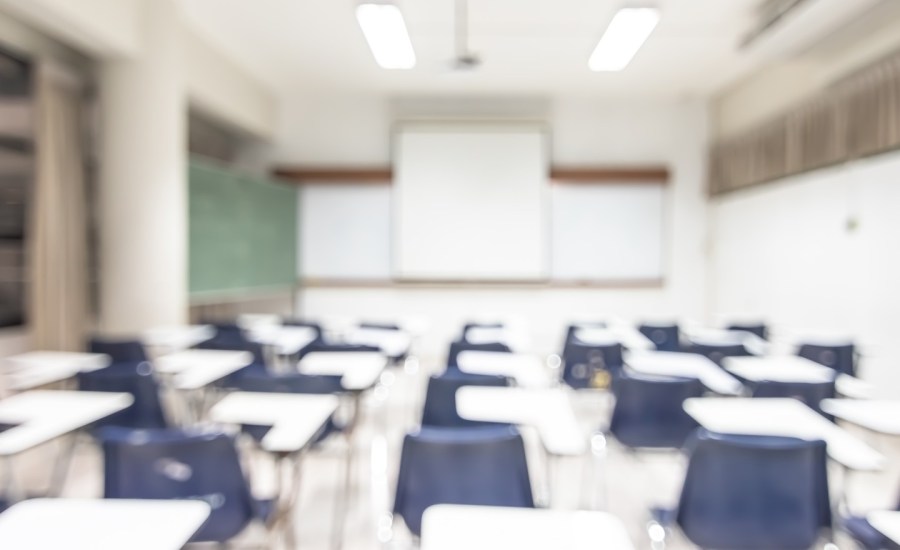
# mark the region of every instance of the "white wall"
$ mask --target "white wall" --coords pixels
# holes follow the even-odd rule
[[[431,108],[443,118],[463,119],[468,111],[477,119],[516,118],[547,121],[551,134],[553,163],[573,165],[668,164],[673,173],[666,213],[665,265],[666,281],[662,288],[557,289],[534,287],[309,288],[298,294],[301,313],[314,317],[333,315],[382,319],[407,314],[420,314],[432,319],[433,335],[427,343],[430,352],[442,349],[464,320],[478,314],[511,315],[523,317],[531,324],[541,350],[556,350],[563,322],[572,318],[618,315],[628,318],[671,316],[703,317],[705,313],[705,254],[706,240],[705,157],[707,121],[704,104],[697,102],[614,101],[572,96],[552,101],[489,100],[494,104],[508,104],[493,118],[483,104],[470,99],[416,102],[415,118],[424,119]],[[277,139],[276,160],[285,163],[368,165],[388,165],[391,157],[391,129],[394,122],[410,113],[395,101],[374,97],[301,97],[285,98]],[[511,112],[509,105],[522,108]]]
[[[862,364],[862,376],[875,382],[880,392],[900,396],[900,351],[894,343],[900,328],[900,250],[895,239],[900,233],[900,216],[896,215],[900,197],[900,154],[891,154],[795,177],[718,198],[711,204],[710,215],[714,255],[711,264],[711,279],[715,283],[711,297],[712,308],[721,314],[736,313],[764,316],[786,337],[806,333],[846,334],[858,338],[866,355]]]

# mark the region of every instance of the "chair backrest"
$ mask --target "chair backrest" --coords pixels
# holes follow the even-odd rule
[[[159,392],[159,385],[153,375],[153,368],[149,362],[128,362],[124,363],[115,363],[101,370],[77,373],[77,379],[80,389],[84,391],[115,392],[129,392],[134,398],[132,405],[123,410],[97,422],[96,426],[117,426],[129,428],[164,428],[168,425]]]
[[[89,351],[92,353],[102,353],[110,356],[113,363],[128,362],[136,362],[147,361],[148,359],[145,349],[141,341],[129,339],[123,340],[117,340],[94,337],[89,342]]]
[[[273,373],[252,371],[236,379],[233,384],[236,390],[254,392],[279,393],[322,394],[332,394],[344,392],[341,382],[341,376],[331,375],[312,375],[300,373]]]
[[[689,348],[689,351],[696,354],[703,355],[721,367],[724,359],[728,357],[733,357],[748,356],[752,355],[743,344],[732,344],[692,343]]]
[[[727,325],[726,329],[730,331],[739,331],[748,332],[753,334],[764,340],[768,340],[768,329],[767,325],[760,323],[757,324],[753,323],[734,323]]]
[[[836,345],[830,345],[805,343],[800,345],[797,351],[797,355],[813,361],[847,375],[855,376],[856,367],[855,362],[855,346],[851,343]]]
[[[610,423],[610,431],[620,443],[628,447],[637,448],[682,448],[690,435],[698,428],[697,422],[683,410],[684,399],[703,396],[704,388],[700,380],[683,378],[653,376],[622,372],[613,379],[613,392],[616,397]]]
[[[516,428],[505,426],[470,428],[423,428],[406,436],[403,443],[393,512],[402,518],[411,532],[420,535],[422,515],[427,507],[437,504],[452,504],[524,507],[534,507],[523,441]]]
[[[676,352],[681,350],[679,326],[677,324],[665,325],[642,324],[637,328],[642,334],[652,341],[658,351]]]
[[[372,329],[383,330],[400,331],[401,327],[397,323],[385,322],[360,322],[358,327],[362,329]]]
[[[190,540],[224,542],[236,535],[254,518],[255,505],[242,470],[233,438],[225,433],[214,431],[210,432],[175,429],[167,430],[127,430],[119,428],[104,428],[100,433],[105,461],[104,498],[149,499],[194,499],[206,501],[212,508],[211,516]]]
[[[464,373],[455,369],[449,369],[439,376],[431,376],[427,387],[421,422],[422,426],[450,427],[482,426],[490,423],[468,420],[459,416],[456,405],[456,393],[459,388],[466,386],[487,386],[496,387],[508,385],[508,380],[500,376],[479,375]]]
[[[691,454],[677,514],[677,521],[686,536],[695,544],[704,548],[722,548],[799,549],[812,547],[823,530],[831,525],[831,516],[826,469],[826,448],[824,442],[781,437],[724,435],[714,434],[702,429],[690,444]]]
[[[611,374],[618,372],[624,364],[623,355],[623,346],[619,343],[613,343],[602,345],[584,344],[577,341],[572,341],[567,344],[563,355],[564,359],[563,366],[563,381],[571,387],[581,389],[590,387],[595,375],[598,371],[605,371]]]
[[[447,361],[447,367],[458,367],[458,355],[464,351],[479,351],[502,352],[512,352],[511,348],[506,344],[497,342],[485,343],[473,343],[462,340],[458,340],[450,343]]]
[[[571,342],[577,342],[576,333],[579,330],[585,328],[607,328],[607,323],[600,321],[595,321],[591,322],[585,322],[574,324],[569,324],[567,327],[560,357],[564,360],[567,347]]]
[[[752,383],[753,391],[752,396],[760,398],[791,398],[798,399],[809,407],[830,419],[834,418],[823,412],[820,405],[822,400],[834,398],[836,394],[835,380],[823,382],[795,382],[773,381],[761,381]]]
[[[302,350],[299,354],[301,358],[310,353],[317,352],[381,352],[381,349],[377,346],[361,344],[313,342]]]

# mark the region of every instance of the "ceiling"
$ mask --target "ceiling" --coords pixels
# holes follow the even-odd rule
[[[682,97],[709,95],[750,72],[766,60],[798,46],[793,38],[778,46],[739,51],[738,43],[755,22],[758,0],[657,0],[663,16],[656,30],[626,70],[618,73],[593,73],[587,67],[587,59],[614,12],[623,5],[622,0],[469,0],[470,49],[484,61],[475,71],[463,72],[449,69],[454,55],[453,30],[454,0],[397,0],[406,20],[418,60],[416,68],[406,71],[387,71],[376,66],[354,17],[355,0],[181,0],[191,26],[203,37],[233,58],[239,65],[283,95],[311,90],[394,94],[502,94],[515,95],[556,94],[616,96],[637,95]],[[809,0],[819,8],[831,6],[831,19],[851,18],[853,9],[868,2],[840,0]],[[803,33],[782,33],[794,38]]]

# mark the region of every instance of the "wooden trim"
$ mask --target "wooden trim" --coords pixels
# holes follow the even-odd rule
[[[543,290],[566,289],[658,289],[664,287],[666,281],[661,278],[618,280],[544,280],[534,281],[512,280],[420,280],[322,278],[324,279],[301,279],[298,283],[300,292],[307,289],[442,289],[447,290],[470,289],[507,289],[511,290],[522,289]]]
[[[357,168],[316,166],[296,167],[283,166],[274,168],[272,175],[277,178],[297,184],[356,184],[360,183],[371,184],[391,184],[393,180],[393,171],[391,167],[361,167]]]
[[[669,167],[661,166],[631,167],[570,167],[552,166],[550,173],[550,178],[553,183],[569,184],[636,183],[667,183],[670,177]]]

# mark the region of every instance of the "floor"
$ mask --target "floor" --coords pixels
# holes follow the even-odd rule
[[[401,524],[390,525],[389,513],[402,436],[416,425],[427,376],[436,369],[435,364],[411,362],[404,367],[394,368],[384,374],[381,385],[366,395],[362,403],[362,420],[354,438],[355,459],[343,530],[336,531],[335,517],[340,517],[347,442],[339,437],[309,452],[303,460],[301,489],[294,520],[297,548],[359,550],[404,550],[418,545]],[[563,508],[589,508],[609,511],[623,520],[637,549],[653,547],[646,533],[649,506],[676,502],[686,461],[678,453],[631,453],[609,440],[594,438],[593,451],[583,458],[559,460],[548,463],[535,440],[535,434],[525,431],[531,473],[536,496],[542,505]],[[900,481],[900,440],[854,429],[855,433],[889,456],[891,466],[884,473],[852,475],[848,489],[849,507],[857,512],[894,506]],[[67,496],[100,496],[102,489],[102,464],[97,448],[85,437],[79,446],[62,495]],[[605,424],[610,406],[608,395],[589,391],[572,396],[586,437]],[[16,475],[33,491],[46,486],[55,446],[49,445],[23,456]],[[253,455],[249,464],[255,492],[261,495],[270,494],[273,487],[272,467],[265,456]],[[261,526],[250,527],[232,546],[238,548],[285,548],[283,541],[274,541]],[[694,548],[675,533],[667,539],[667,549]],[[855,549],[853,543],[839,536],[834,542],[840,549]],[[832,490],[842,480],[839,470],[832,477]],[[553,478],[552,493],[547,492],[548,475]]]

